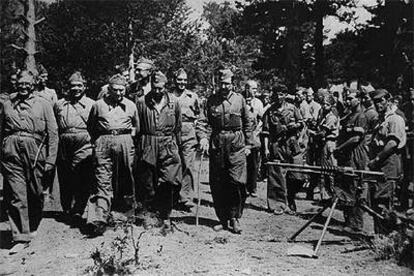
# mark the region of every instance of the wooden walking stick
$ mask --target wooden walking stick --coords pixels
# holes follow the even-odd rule
[[[197,181],[197,199],[196,216],[196,226],[200,225],[199,224],[199,212],[201,200],[200,189],[200,176],[202,165],[204,155],[204,151],[203,153],[202,151],[201,156],[198,170]]]

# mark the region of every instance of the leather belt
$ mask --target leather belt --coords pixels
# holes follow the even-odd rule
[[[24,131],[13,131],[9,133],[5,136],[15,136],[31,138],[38,140],[42,140],[44,136],[37,133],[32,133]]]
[[[114,135],[112,136],[120,135],[131,134],[132,132],[132,130],[130,129],[111,129],[113,130],[108,130],[101,132],[101,135]]]
[[[61,134],[73,134],[82,133],[86,133],[88,132],[87,129],[77,128],[67,128],[69,129],[65,129]]]

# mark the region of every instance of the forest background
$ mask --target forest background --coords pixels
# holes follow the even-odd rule
[[[295,87],[304,86],[319,89],[353,80],[368,81],[375,87],[385,87],[395,94],[405,95],[409,87],[413,87],[414,35],[414,0],[379,0],[364,8],[372,14],[372,18],[364,24],[356,24],[358,15],[355,11],[361,4],[356,0],[248,0],[232,3],[205,2],[201,18],[194,18],[186,0],[127,0],[119,1],[97,0],[59,0],[46,2],[37,0],[2,0],[0,22],[1,76],[1,92],[10,90],[8,79],[14,70],[24,66],[27,53],[18,48],[24,45],[28,37],[26,13],[30,1],[34,2],[37,19],[46,18],[35,26],[36,38],[36,62],[44,65],[49,70],[49,87],[55,88],[59,94],[63,93],[69,75],[76,70],[81,70],[88,80],[88,94],[94,97],[113,72],[116,65],[127,64],[132,53],[135,60],[141,56],[153,59],[157,67],[171,77],[174,71],[181,67],[185,68],[189,74],[189,87],[201,95],[211,93],[214,89],[214,72],[221,66],[231,66],[235,72],[236,84],[240,87],[246,79],[253,78],[259,80],[261,90],[269,90],[278,83],[285,83],[292,92]],[[327,34],[322,22],[328,16],[336,16],[339,21],[354,26],[341,32],[327,43]]]

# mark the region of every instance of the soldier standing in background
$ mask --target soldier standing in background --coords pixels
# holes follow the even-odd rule
[[[53,110],[58,100],[57,95],[55,90],[47,87],[48,73],[46,69],[43,65],[39,64],[37,67],[37,73],[36,84],[34,94],[35,95],[45,99],[51,106]],[[45,173],[43,177],[42,184],[43,182],[44,192],[45,196],[49,196],[52,191],[53,186],[56,175],[56,168]]]
[[[89,196],[91,183],[93,182],[92,147],[90,136],[87,130],[87,120],[94,101],[85,95],[85,86],[86,82],[80,72],[76,72],[69,77],[69,91],[65,98],[60,99],[55,107],[55,113],[59,130],[59,135],[60,139],[57,166],[58,177],[60,186],[60,196],[62,208],[66,219],[71,223],[79,224]]]
[[[396,182],[401,181],[401,175],[403,174],[402,167],[401,152],[406,143],[406,136],[404,119],[396,113],[396,107],[391,95],[384,89],[378,89],[371,94],[376,108],[380,116],[380,124],[375,133],[373,139],[373,154],[374,158],[369,161],[368,166],[371,170],[378,170],[383,172],[385,177],[385,182],[378,182],[375,188],[374,196],[372,201],[373,209],[381,214],[381,205],[385,208],[392,209],[394,193],[396,186]],[[376,233],[387,233],[387,229],[383,229],[379,220],[374,217],[374,224]]]
[[[246,101],[246,105],[249,111],[249,120],[251,121],[253,132],[252,130],[250,153],[247,157],[247,176],[246,187],[248,195],[252,197],[257,197],[257,183],[261,160],[260,154],[260,150],[261,144],[259,134],[261,133],[262,123],[261,119],[263,114],[263,105],[260,100],[254,96],[256,93],[257,88],[257,84],[254,80],[249,80],[246,85],[244,95]],[[260,105],[258,102],[256,101],[260,101]]]
[[[209,181],[215,210],[220,222],[221,223],[213,228],[218,231],[222,229],[229,229],[234,233],[240,234],[241,230],[239,220],[241,218],[246,197],[246,155],[250,154],[250,141],[252,129],[248,113],[249,113],[244,97],[233,90],[233,73],[228,69],[221,69],[219,73],[220,88],[218,93],[210,96],[207,102],[206,109],[207,119],[212,131],[210,141],[210,170]]]
[[[144,58],[140,58],[137,62],[135,68],[135,73],[136,81],[130,85],[126,96],[135,103],[141,97],[147,94],[151,91],[151,76],[154,70],[154,61]]]
[[[9,99],[3,105],[0,121],[0,140],[3,146],[1,154],[2,173],[5,179],[4,183],[5,203],[15,245],[9,253],[15,253],[24,248],[24,244],[29,242],[36,236],[38,227],[41,221],[44,198],[41,179],[45,173],[54,170],[58,147],[58,129],[52,107],[47,101],[34,95],[34,77],[29,71],[23,71],[18,75],[17,84],[17,93],[12,94]]]
[[[365,87],[361,87],[361,102],[364,109],[364,113],[367,120],[367,126],[365,138],[365,144],[367,148],[369,158],[373,158],[373,157],[369,155],[373,152],[370,150],[372,139],[373,134],[378,123],[378,117],[379,117],[378,113],[375,108],[374,104],[371,98],[370,93],[374,91],[373,88],[371,90],[369,86],[363,86]]]
[[[286,163],[296,163],[303,158],[302,153],[297,138],[297,134],[303,127],[302,117],[298,108],[291,104],[285,101],[287,90],[286,86],[282,85],[275,88],[271,97],[272,106],[265,112],[263,119],[263,130],[265,149],[265,153],[271,161],[276,160]],[[302,186],[302,182],[297,180],[297,175],[290,172],[284,176],[280,167],[276,166],[268,166],[267,197],[268,209],[276,215],[280,215],[284,213],[293,214],[296,210],[294,198],[299,186]]]
[[[49,102],[52,106],[53,109],[58,100],[57,95],[55,90],[47,87],[48,75],[48,73],[44,66],[40,64],[37,68],[38,72],[37,80],[36,85],[36,89],[34,93],[37,96],[39,96],[43,98]]]
[[[138,136],[138,147],[136,173],[139,190],[140,201],[143,206],[144,216],[147,211],[155,211],[163,222],[163,231],[167,232],[171,231],[170,215],[173,205],[173,199],[174,189],[178,190],[182,180],[181,161],[179,151],[181,144],[181,137],[182,119],[180,105],[178,99],[164,88],[168,78],[160,71],[153,73],[151,86],[153,90],[137,100],[137,108],[141,127]]]
[[[135,181],[133,175],[133,163],[135,155],[135,148],[133,138],[139,129],[139,124],[136,106],[134,103],[124,97],[127,83],[124,77],[118,74],[113,76],[109,81],[110,86],[107,94],[104,98],[97,101],[92,107],[87,123],[88,131],[91,137],[91,141],[94,146],[93,156],[95,164],[94,165],[96,184],[89,199],[86,210],[86,216],[87,222],[91,227],[92,235],[101,235],[105,232],[107,223],[113,203],[114,203],[114,209],[124,211],[135,207]]]
[[[196,125],[196,121],[199,117],[201,108],[199,99],[196,93],[193,92],[186,89],[187,83],[187,74],[184,69],[181,68],[175,72],[175,87],[174,94],[177,98],[181,109],[182,119],[181,139],[182,143],[181,146],[182,160],[182,180],[179,199],[178,199],[180,207],[188,211],[193,205],[194,181],[196,176],[194,170],[197,146],[199,145]]]
[[[328,94],[324,94],[321,99],[322,108],[317,121],[317,129],[314,131],[309,129],[309,134],[312,136],[318,150],[316,153],[315,160],[316,165],[328,167],[336,166],[337,162],[333,155],[333,153],[336,147],[336,142],[338,137],[340,124],[339,117],[334,112],[335,101],[332,95]],[[321,199],[325,200],[330,199],[333,192],[333,177],[325,175],[320,177],[321,181],[320,182]]]
[[[414,170],[414,89],[410,87],[408,96],[410,100],[404,104],[402,108],[404,112],[407,122],[406,126],[407,132],[407,141],[405,150],[403,163],[404,169],[404,180],[401,187],[400,196],[400,201],[402,209],[406,210],[410,208],[409,203],[409,189],[410,183],[414,182],[413,178]]]
[[[367,149],[365,143],[365,137],[368,126],[367,123],[367,119],[361,104],[359,91],[352,89],[346,94],[346,104],[350,112],[346,116],[341,119],[341,128],[338,139],[337,147],[334,153],[338,161],[339,166],[351,167],[358,170],[364,170],[366,167],[368,159]],[[338,185],[342,185],[342,189],[347,199],[343,201],[350,203],[344,206],[344,214],[346,230],[349,232],[361,232],[363,229],[363,212],[359,204],[362,194],[360,194],[357,188],[358,184],[354,178],[345,176],[339,176],[336,182]]]

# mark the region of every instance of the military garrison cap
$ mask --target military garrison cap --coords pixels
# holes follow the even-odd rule
[[[120,74],[116,74],[112,76],[109,80],[109,84],[114,85],[120,85],[125,86],[127,85],[127,81],[126,81],[125,77]]]
[[[142,57],[136,62],[136,67],[139,67],[145,69],[152,69],[154,66],[154,62],[152,60]]]
[[[78,71],[75,72],[70,76],[68,80],[70,84],[71,83],[74,82],[78,82],[85,83],[86,81],[83,77],[81,73]]]
[[[258,86],[257,82],[254,80],[248,80],[246,83],[246,85],[253,88],[257,88]]]
[[[232,80],[233,75],[234,75],[232,71],[229,69],[223,69],[219,70],[219,80],[223,82],[231,82]]]
[[[186,75],[184,76],[187,77],[187,73],[186,72],[183,68],[179,68],[175,73],[174,75],[176,78],[182,75]]]
[[[29,71],[27,70],[23,70],[18,74],[17,81],[19,82],[23,82],[34,83],[34,78],[33,74]]]
[[[152,78],[152,83],[154,87],[164,87],[167,82],[167,78],[161,71],[157,71],[153,73]]]
[[[370,93],[370,95],[373,100],[380,99],[388,95],[390,93],[385,89],[378,89]]]

